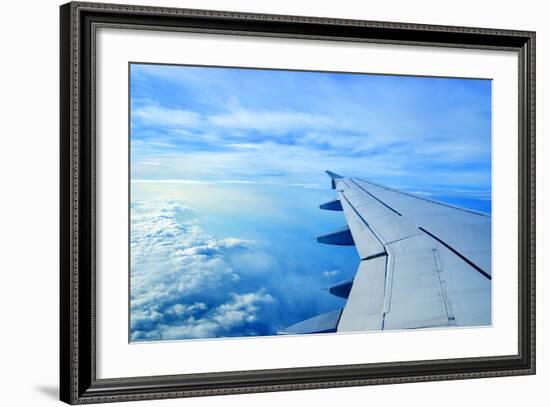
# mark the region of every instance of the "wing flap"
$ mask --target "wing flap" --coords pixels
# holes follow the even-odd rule
[[[482,326],[491,324],[491,284],[490,280],[466,263],[443,245],[425,235],[421,235],[390,244],[387,248],[389,254],[388,267],[388,282],[389,288],[386,292],[387,306],[385,310],[385,318],[384,329],[395,329],[446,326]]]
[[[454,317],[449,309],[447,297],[440,274],[443,270],[438,267],[437,258],[438,245],[425,236],[420,235],[389,245],[388,277],[386,293],[386,304],[384,320],[384,329],[400,329],[448,326],[454,323]]]
[[[491,325],[492,321],[491,305],[492,297],[492,287],[491,280],[487,278],[477,270],[467,264],[460,258],[443,245],[438,245],[438,260],[441,271],[439,275],[442,280],[447,298],[449,302],[456,325],[461,326],[484,326]]]
[[[337,332],[365,331],[374,330],[381,330],[383,326],[383,317],[386,265],[386,256],[381,256],[373,259],[361,261],[345,307],[344,308],[338,325]]]

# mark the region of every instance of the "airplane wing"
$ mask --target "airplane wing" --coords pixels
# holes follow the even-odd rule
[[[362,331],[460,326],[485,326],[491,324],[491,216],[460,208],[382,186],[357,178],[349,178],[327,171],[338,199],[321,205],[321,209],[343,211],[348,227],[317,238],[320,243],[340,245],[355,245],[361,260],[356,274],[352,279],[341,282],[329,288],[331,294],[347,299],[343,309],[320,315],[286,328],[280,333],[289,334]]]

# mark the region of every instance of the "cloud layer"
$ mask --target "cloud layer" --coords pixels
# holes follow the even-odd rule
[[[438,188],[451,193],[456,190],[488,193],[491,188],[491,81],[477,80],[257,70],[145,65],[132,65],[131,74],[132,177],[136,179],[192,179],[206,181],[226,179],[268,182],[321,183],[324,169],[363,177],[406,189],[430,192]]]
[[[232,264],[232,255],[249,251],[255,242],[232,238],[216,239],[204,233],[193,217],[192,212],[181,202],[162,199],[153,199],[132,202],[131,215],[131,341],[259,335],[273,334],[269,325],[264,322],[278,301],[261,287],[254,287],[248,282],[240,284],[241,277]]]

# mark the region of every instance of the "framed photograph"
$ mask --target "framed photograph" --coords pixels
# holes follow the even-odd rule
[[[60,278],[61,400],[73,404],[474,378],[535,373],[535,32],[504,30],[73,2],[61,7],[61,138],[61,273]]]

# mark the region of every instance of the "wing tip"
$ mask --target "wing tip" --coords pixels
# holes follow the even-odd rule
[[[329,170],[325,170],[325,171],[329,177],[334,180],[335,179],[340,179],[344,177],[340,175],[333,172]]]
[[[331,187],[332,189],[336,189],[336,180],[344,178],[341,176],[340,175],[328,170],[325,170],[325,171],[329,176],[331,179]]]

